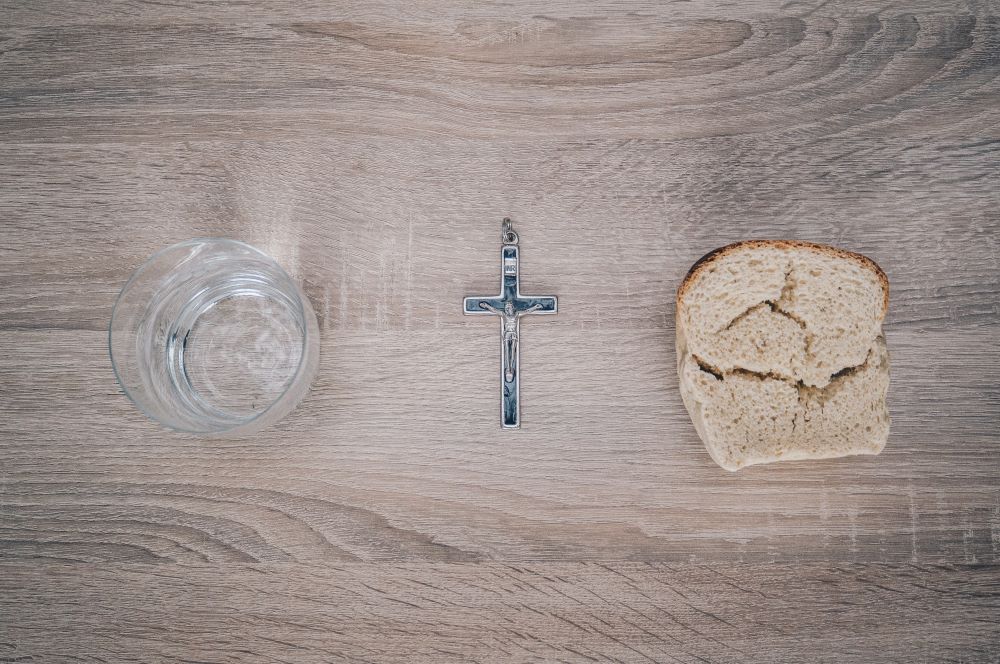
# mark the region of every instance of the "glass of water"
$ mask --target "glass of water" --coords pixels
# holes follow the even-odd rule
[[[290,413],[308,391],[319,360],[319,330],[313,310],[301,289],[272,258],[250,245],[227,239],[190,239],[157,252],[135,271],[120,293],[113,310],[109,336],[110,354],[117,379],[128,397],[148,416],[175,430],[199,434],[250,434]]]

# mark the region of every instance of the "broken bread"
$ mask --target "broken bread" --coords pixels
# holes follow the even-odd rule
[[[867,257],[828,246],[797,241],[755,240],[728,245],[707,255],[694,264],[677,291],[676,343],[681,396],[696,429],[714,461],[730,472],[749,465],[785,460],[829,458],[857,454],[878,454],[886,443],[890,422],[886,402],[889,380],[889,360],[881,326],[888,307],[888,281],[883,271]]]

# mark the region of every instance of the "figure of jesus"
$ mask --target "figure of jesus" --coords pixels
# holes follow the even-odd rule
[[[504,376],[506,382],[513,382],[517,370],[516,363],[518,348],[519,320],[521,316],[541,308],[541,304],[536,303],[530,307],[520,311],[515,310],[513,303],[509,301],[505,303],[503,311],[498,310],[487,302],[480,301],[479,306],[484,309],[502,317],[502,340]]]

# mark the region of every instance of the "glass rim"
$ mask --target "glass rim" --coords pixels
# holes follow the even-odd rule
[[[130,275],[116,296],[109,321],[107,338],[108,352],[116,381],[126,396],[140,412],[148,418],[176,432],[206,436],[221,435],[249,426],[267,414],[286,397],[298,379],[306,363],[311,340],[309,328],[309,322],[303,300],[305,296],[300,287],[277,260],[262,250],[246,242],[224,237],[205,236],[191,238],[160,248],[148,256]],[[123,380],[113,348],[114,325],[123,296],[126,292],[156,260],[169,252],[186,246],[208,244],[228,245],[246,249],[266,260],[276,268],[280,276],[288,280],[295,290],[295,312],[302,321],[301,351],[292,376],[287,385],[275,399],[266,407],[249,419],[221,429],[201,430],[176,426],[150,413],[134,396]]]

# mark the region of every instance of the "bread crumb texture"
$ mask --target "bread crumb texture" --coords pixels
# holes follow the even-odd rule
[[[877,454],[884,448],[890,423],[886,402],[889,379],[889,358],[881,328],[887,302],[888,285],[884,273],[869,259],[831,247],[785,241],[753,241],[722,248],[696,264],[678,291],[677,322],[678,370],[682,397],[698,432],[713,459],[726,470],[783,460],[828,458],[856,454]]]

